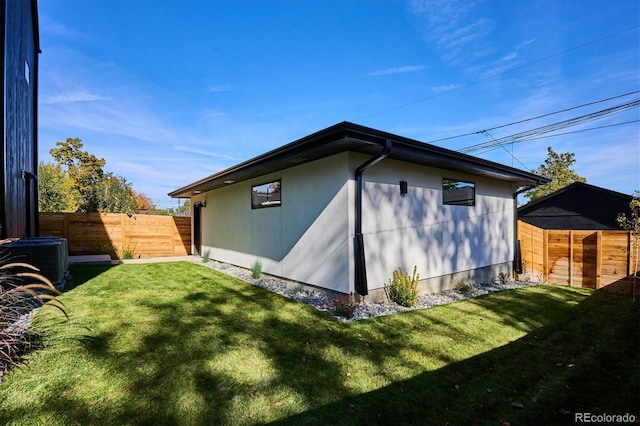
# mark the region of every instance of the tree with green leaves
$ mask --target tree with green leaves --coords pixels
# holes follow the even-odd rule
[[[574,153],[557,153],[550,147],[548,147],[548,156],[544,164],[540,165],[536,170],[532,170],[532,173],[551,179],[549,183],[535,187],[524,194],[530,201],[534,201],[569,185],[575,182],[586,182],[585,178],[578,175],[571,167],[576,161]]]
[[[77,200],[78,196],[74,188],[74,184],[60,164],[48,163],[40,162],[38,169],[39,201],[39,212],[75,212],[78,208]]]
[[[134,214],[138,212],[137,204],[135,194],[130,184],[122,177],[117,176],[111,173],[106,173],[98,188],[101,196],[98,205],[98,211],[109,213],[121,213]]]
[[[50,150],[50,154],[58,164],[65,167],[69,177],[74,183],[73,189],[79,194],[78,207],[78,212],[98,212],[101,198],[99,187],[104,178],[104,172],[103,168],[106,162],[103,158],[99,158],[94,155],[82,150],[83,144],[79,138],[67,138],[65,142],[56,141],[56,147]]]
[[[40,211],[65,211],[122,213],[133,214],[137,212],[136,194],[131,185],[126,179],[109,172],[104,172],[106,161],[82,149],[83,145],[79,138],[67,138],[65,142],[56,141],[56,146],[49,151],[56,163],[52,164],[41,163],[39,169]],[[67,203],[62,199],[67,196]]]
[[[142,193],[137,193],[136,191],[135,195],[137,207],[138,210],[152,211],[156,210],[156,208],[155,204],[151,198]]]
[[[154,210],[153,214],[169,216],[188,216],[190,213],[190,200],[186,199],[182,205],[180,205],[176,208],[171,207],[164,209],[160,209]]]
[[[620,212],[616,219],[620,226],[631,233],[633,237],[633,245],[635,253],[633,257],[634,261],[633,286],[632,290],[633,300],[635,303],[636,293],[636,286],[638,271],[638,266],[640,247],[640,190],[636,190],[634,195],[629,205],[630,211],[630,215],[628,218],[625,212]]]
[[[630,216],[629,218],[625,212],[619,213],[616,219],[619,224],[623,229],[634,232],[637,234],[640,234],[640,190],[636,190],[630,203],[629,202]]]

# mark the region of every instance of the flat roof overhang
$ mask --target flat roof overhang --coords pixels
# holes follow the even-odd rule
[[[549,179],[518,169],[389,133],[348,122],[342,122],[222,171],[171,192],[167,195],[176,198],[189,198],[195,195],[206,192],[320,159],[348,151],[374,156],[383,151],[387,140],[392,141],[392,148],[387,158],[479,176],[497,179],[510,182],[520,187],[531,187],[549,182]]]

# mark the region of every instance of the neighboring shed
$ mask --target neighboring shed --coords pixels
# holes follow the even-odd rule
[[[0,148],[0,239],[27,236],[36,236],[38,232],[37,182],[36,177],[38,165],[37,158],[37,92],[39,43],[37,5],[36,1],[0,0],[0,32],[3,36],[0,46],[2,57],[0,85],[3,97],[0,113],[2,117],[0,124],[3,136]]]
[[[518,208],[518,218],[527,223],[543,229],[574,230],[617,230],[621,229],[616,219],[619,213],[630,214],[629,205],[633,196],[624,194],[581,182],[576,182],[545,196]]]
[[[398,266],[408,271],[418,266],[421,292],[447,290],[459,279],[490,280],[499,272],[512,273],[515,253],[516,195],[519,190],[548,182],[546,178],[510,167],[347,122],[343,122],[171,192],[171,197],[190,198],[192,209],[194,253],[207,254],[213,259],[249,268],[259,259],[264,272],[343,293],[355,292],[377,298],[383,295],[384,285]]]

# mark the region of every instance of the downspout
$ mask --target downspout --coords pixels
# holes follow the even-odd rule
[[[536,185],[526,186],[523,188],[519,189],[513,193],[514,213],[514,219],[513,217],[514,225],[514,234],[513,238],[514,242],[514,254],[513,269],[514,273],[521,274],[524,272],[521,253],[520,241],[518,238],[518,216],[517,212],[518,208],[517,199],[518,195],[535,187],[540,184],[539,180]]]
[[[39,46],[39,32],[35,41],[34,51],[33,77],[32,82],[33,86],[32,103],[33,126],[32,130],[33,144],[33,169],[35,174],[34,177],[34,191],[33,198],[35,205],[32,207],[34,215],[33,222],[34,228],[31,236],[37,237],[40,236],[39,215],[39,195],[38,175],[39,171],[38,150],[39,141],[38,136],[38,92],[39,88],[38,84],[39,80],[39,56],[42,52]],[[37,7],[37,3],[35,1],[33,4]],[[37,17],[37,10],[35,12]]]
[[[24,237],[31,237],[35,236],[32,234],[33,230],[32,225],[33,218],[32,211],[32,199],[31,185],[35,182],[36,176],[32,173],[24,170],[21,172],[21,176],[24,181],[25,189],[25,224]]]
[[[364,183],[363,174],[366,169],[376,164],[386,158],[390,153],[392,146],[391,140],[386,140],[384,150],[379,154],[371,158],[359,166],[355,172],[356,187],[355,200],[354,248],[355,278],[355,290],[362,296],[368,295],[368,290],[366,272],[365,249],[362,231],[362,199],[364,187]]]

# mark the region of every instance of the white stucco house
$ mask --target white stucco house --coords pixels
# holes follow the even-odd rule
[[[393,271],[399,267],[409,272],[417,265],[421,292],[435,292],[450,288],[459,280],[470,279],[480,282],[491,280],[499,272],[513,273],[516,250],[517,194],[523,190],[547,182],[546,178],[514,168],[348,122],[342,122],[171,192],[170,197],[191,199],[194,254],[208,253],[212,259],[249,268],[260,259],[263,272],[334,291],[381,297]]]

